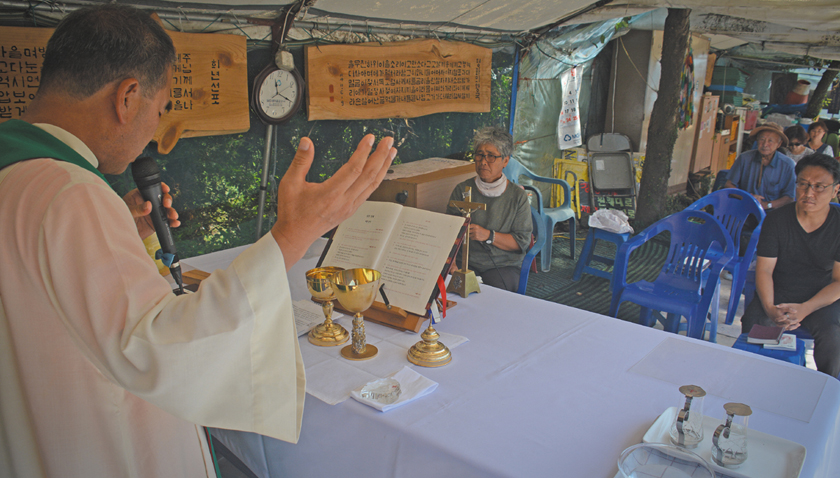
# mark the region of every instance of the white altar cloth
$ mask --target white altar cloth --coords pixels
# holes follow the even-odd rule
[[[414,368],[440,385],[433,394],[384,414],[351,399],[332,406],[308,394],[299,444],[295,445],[245,432],[213,429],[213,434],[259,477],[328,477],[333,476],[400,477],[443,476],[452,477],[614,477],[617,472],[616,460],[623,449],[639,442],[660,413],[683,402],[677,388],[684,383],[710,387],[704,405],[705,414],[723,419],[723,404],[732,400],[754,405],[748,427],[800,443],[808,449],[802,477],[840,477],[840,431],[840,382],[808,369],[750,353],[694,340],[592,313],[483,286],[482,293],[461,299],[436,329],[468,337],[470,341],[453,350],[453,362],[441,368]],[[294,299],[307,297],[303,272],[315,265],[319,245],[289,272]],[[184,261],[200,269],[231,260],[237,251],[226,251]],[[708,350],[709,366],[698,358],[697,351]],[[650,359],[665,349],[669,360]],[[301,336],[301,349],[314,346]],[[807,387],[791,386],[790,376]]]

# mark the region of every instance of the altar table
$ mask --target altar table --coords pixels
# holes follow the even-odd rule
[[[440,331],[465,336],[470,340],[452,350],[453,362],[441,368],[411,367],[440,385],[433,393],[384,414],[352,399],[333,406],[307,394],[300,441],[295,445],[250,433],[212,429],[212,433],[259,477],[334,477],[345,476],[384,477],[615,477],[618,457],[623,449],[640,442],[659,414],[669,407],[683,405],[679,385],[698,384],[707,391],[704,414],[723,420],[723,404],[731,401],[747,403],[753,408],[748,427],[802,444],[808,449],[801,477],[840,477],[840,381],[808,369],[761,356],[676,335],[546,301],[482,286],[482,293],[456,299],[458,304],[436,328]],[[315,265],[321,241],[289,273],[293,299],[308,298],[303,273]],[[241,248],[181,261],[206,271],[227,265]],[[304,361],[314,348],[303,335],[300,340]],[[392,365],[394,373],[410,362],[396,359],[393,364],[382,363],[383,370]],[[381,326],[367,322],[368,330]]]

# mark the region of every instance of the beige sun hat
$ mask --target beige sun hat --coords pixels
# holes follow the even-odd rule
[[[760,133],[764,131],[770,131],[777,134],[780,138],[783,146],[787,147],[788,143],[788,139],[784,132],[782,128],[779,124],[772,122],[768,122],[764,124],[753,129],[748,137],[751,141],[755,140]]]

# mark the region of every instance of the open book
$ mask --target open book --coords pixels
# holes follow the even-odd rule
[[[364,267],[381,271],[386,296],[391,304],[413,314],[423,316],[435,289],[437,279],[453,254],[460,233],[465,223],[465,218],[403,206],[398,203],[367,201],[349,218],[339,225],[327,246],[320,265],[341,267],[346,269]],[[378,293],[376,301],[386,302]]]

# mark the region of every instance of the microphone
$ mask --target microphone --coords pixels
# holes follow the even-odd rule
[[[152,203],[151,217],[161,248],[156,254],[155,258],[160,260],[169,267],[172,276],[178,286],[178,295],[183,294],[184,290],[180,265],[165,209],[162,204],[162,192],[160,171],[154,159],[147,156],[136,159],[132,164],[132,176],[143,199]]]

